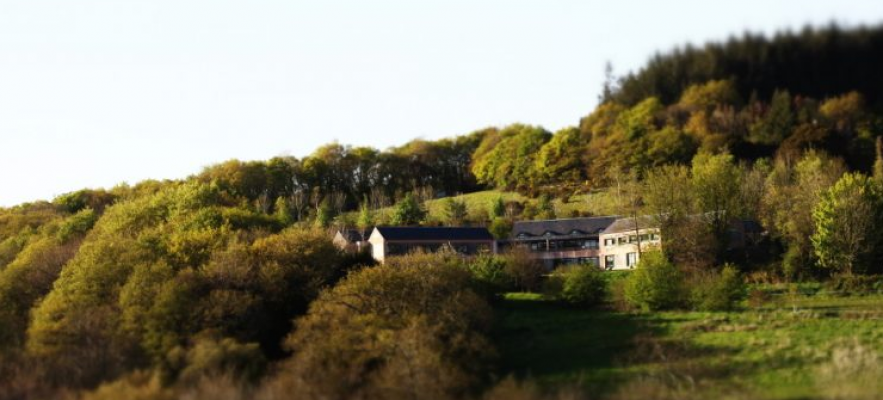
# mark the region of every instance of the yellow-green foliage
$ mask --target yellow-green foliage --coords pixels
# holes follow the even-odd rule
[[[234,227],[229,215],[249,215],[252,210],[226,207],[215,186],[193,183],[169,186],[152,195],[121,202],[109,208],[55,283],[52,290],[34,310],[28,333],[28,349],[31,354],[54,360],[78,371],[70,380],[81,383],[93,382],[112,371],[124,371],[148,361],[161,365],[169,364],[170,350],[186,345],[191,337],[201,331],[210,330],[248,342],[259,342],[273,348],[290,328],[290,319],[302,312],[323,287],[342,275],[345,260],[324,232],[291,229],[275,235],[256,227],[248,233]]]
[[[654,311],[674,308],[683,304],[685,287],[683,274],[676,266],[666,259],[662,252],[656,251],[643,253],[635,271],[630,274],[626,281],[625,292],[626,299],[633,306],[646,311]]]
[[[467,270],[459,265],[460,258],[452,254],[429,255],[417,254],[389,260],[386,265],[365,269],[351,274],[332,290],[324,293],[311,306],[308,315],[297,321],[297,328],[286,342],[295,355],[280,374],[275,386],[280,393],[297,393],[306,398],[422,398],[431,399],[462,395],[481,378],[483,360],[489,356],[490,344],[484,335],[490,327],[490,309],[483,299],[470,289],[471,276]]]

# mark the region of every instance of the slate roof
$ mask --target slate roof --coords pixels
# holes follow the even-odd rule
[[[369,229],[364,231],[357,229],[345,229],[338,232],[343,236],[343,238],[349,242],[352,243],[369,240],[368,239],[373,231]]]
[[[635,220],[630,217],[619,218],[603,231],[606,234],[627,232],[635,230]],[[637,219],[638,229],[656,228],[656,221],[650,216],[639,216]]]
[[[514,238],[521,234],[525,234],[531,236],[542,236],[547,232],[560,236],[571,235],[574,233],[586,235],[594,235],[610,226],[616,220],[615,216],[563,219],[532,221],[518,221],[514,223],[512,234]]]
[[[376,229],[385,240],[390,241],[491,241],[495,240],[488,230],[482,227],[377,227]]]

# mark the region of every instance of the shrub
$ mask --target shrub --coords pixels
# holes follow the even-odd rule
[[[883,291],[883,275],[849,275],[842,274],[833,276],[827,283],[826,286],[828,290],[847,295],[860,295],[878,293]]]
[[[504,218],[496,218],[491,221],[491,223],[488,229],[493,236],[498,239],[504,239],[508,237],[511,233],[513,226],[512,222]]]
[[[564,301],[572,305],[587,307],[595,306],[603,302],[606,292],[606,281],[601,270],[593,265],[581,265],[567,268],[562,271],[563,280],[560,294],[560,298]]]
[[[508,291],[512,290],[512,277],[508,275],[505,260],[495,256],[484,255],[474,259],[466,265],[472,276],[478,290],[487,297],[493,297]]]
[[[645,311],[650,311],[676,308],[682,304],[684,288],[684,277],[681,271],[660,252],[645,252],[642,256],[637,268],[627,279],[625,286],[625,297],[629,304]]]
[[[530,291],[535,291],[539,289],[542,283],[543,276],[547,273],[546,268],[537,260],[532,258],[525,249],[515,248],[502,256],[505,261],[506,267],[505,273],[511,277],[513,286],[515,290]]]
[[[700,276],[692,286],[691,301],[694,308],[705,311],[725,311],[734,309],[741,300],[744,299],[746,292],[746,287],[742,278],[737,269],[733,266],[728,264],[723,267],[720,271],[714,271]]]
[[[385,264],[352,272],[334,288],[324,292],[310,306],[309,313],[297,321],[297,327],[285,342],[295,355],[286,363],[275,381],[271,381],[267,390],[286,398],[297,392],[298,398],[360,398],[407,399],[459,398],[475,388],[484,374],[483,367],[492,354],[492,346],[486,335],[492,326],[490,306],[470,289],[472,277],[456,255],[442,252],[434,254],[417,253],[389,259]]]

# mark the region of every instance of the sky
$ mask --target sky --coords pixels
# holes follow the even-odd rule
[[[147,179],[180,179],[227,159],[259,160],[281,155],[306,156],[319,146],[333,141],[383,149],[417,138],[435,139],[518,122],[542,125],[552,131],[575,124],[596,106],[607,61],[618,75],[637,69],[654,53],[688,43],[701,44],[749,31],[767,33],[835,22],[847,26],[883,23],[883,1],[823,1],[743,0],[737,1],[449,0],[426,1],[302,0],[199,1],[185,0],[0,0],[0,207],[47,198],[83,188],[111,187]]]

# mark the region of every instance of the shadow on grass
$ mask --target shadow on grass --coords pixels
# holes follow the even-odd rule
[[[505,375],[512,374],[519,378],[534,378],[543,384],[572,383],[600,389],[610,389],[626,378],[619,370],[617,361],[634,348],[635,337],[661,334],[662,326],[633,315],[604,311],[589,311],[566,307],[558,303],[534,298],[507,298],[496,305],[498,322],[495,336],[501,355],[500,372]]]
[[[710,367],[702,361],[708,357],[726,357],[724,349],[701,348],[682,342],[659,340],[669,335],[669,327],[678,322],[677,318],[658,319],[652,315],[630,314],[599,310],[584,310],[567,307],[559,303],[528,297],[510,297],[496,304],[498,322],[495,336],[501,356],[500,371],[503,375],[513,375],[521,379],[530,378],[545,386],[578,385],[595,394],[611,393],[624,384],[648,372],[648,368],[673,369],[665,374],[710,375],[716,376],[727,372]]]

